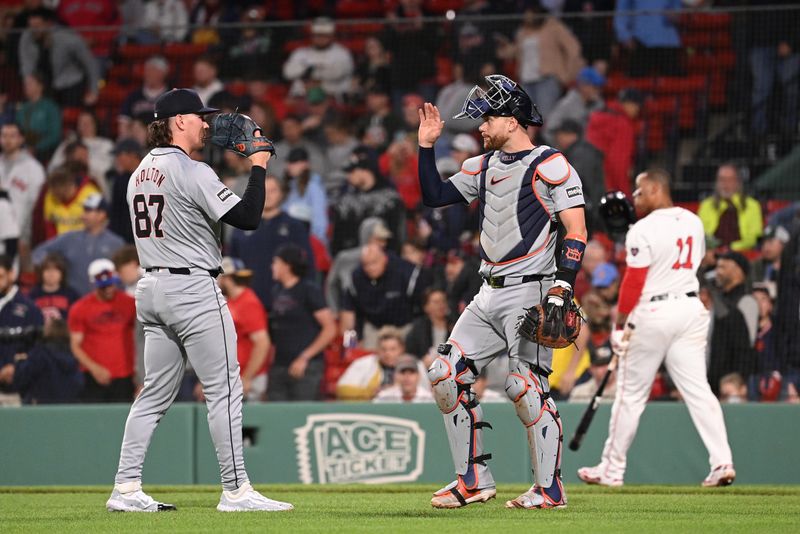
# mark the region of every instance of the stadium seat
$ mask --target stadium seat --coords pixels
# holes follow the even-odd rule
[[[382,0],[341,0],[336,3],[336,18],[347,19],[377,17],[384,15],[385,9]]]
[[[82,110],[80,107],[67,107],[62,110],[62,127],[64,134],[70,131],[74,131],[76,126],[77,120]]]
[[[119,53],[120,59],[124,62],[129,62],[142,61],[154,55],[162,54],[162,45],[149,45],[127,44],[119,47]]]

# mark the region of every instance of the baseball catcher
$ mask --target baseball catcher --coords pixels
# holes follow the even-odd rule
[[[486,76],[486,89],[476,86],[469,94],[457,119],[467,117],[484,121],[479,128],[486,153],[466,160],[459,172],[442,182],[436,169],[433,145],[444,127],[437,108],[428,102],[420,112],[419,143],[419,173],[424,203],[431,208],[479,199],[481,274],[485,283],[457,322],[448,341],[439,346],[438,357],[427,371],[435,398],[443,417],[455,466],[456,480],[435,493],[430,504],[438,508],[457,508],[494,498],[497,490],[487,462],[492,456],[484,451],[482,433],[491,426],[483,419],[482,409],[471,387],[481,370],[496,356],[507,353],[510,367],[504,387],[527,434],[534,482],[529,490],[505,503],[507,508],[530,509],[562,508],[568,504],[560,474],[562,430],[559,414],[550,395],[548,377],[551,373],[552,347],[565,346],[577,337],[580,327],[579,311],[572,303],[572,287],[583,256],[586,239],[583,192],[578,174],[559,151],[547,146],[533,146],[527,127],[542,125],[542,119],[527,93],[511,79],[501,75]],[[559,223],[567,230],[561,247],[557,245]]]

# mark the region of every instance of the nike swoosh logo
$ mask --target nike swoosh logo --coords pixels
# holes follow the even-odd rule
[[[508,175],[497,180],[497,178],[496,177],[492,177],[491,182],[490,180],[491,185],[495,185],[511,177],[513,175]]]

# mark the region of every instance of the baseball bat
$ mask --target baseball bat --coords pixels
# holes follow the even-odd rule
[[[591,401],[587,407],[569,444],[569,449],[576,452],[580,447],[583,440],[590,426],[598,407],[603,394],[611,375],[615,369],[620,355],[614,352],[608,367]],[[623,336],[623,340],[629,340],[633,325],[629,324]]]

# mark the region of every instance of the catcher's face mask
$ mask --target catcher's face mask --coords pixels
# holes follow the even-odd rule
[[[515,82],[503,75],[491,75],[484,77],[488,85],[487,91],[477,85],[472,88],[463,105],[461,112],[452,118],[457,119],[468,118],[479,119],[486,115],[511,116],[510,110],[506,106],[512,96],[511,91],[518,87]]]

